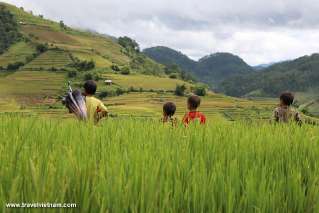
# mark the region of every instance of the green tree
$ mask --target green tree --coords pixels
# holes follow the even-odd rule
[[[122,37],[119,37],[118,39],[118,43],[128,51],[131,52],[140,52],[139,44],[134,40],[126,36]]]
[[[181,85],[176,85],[175,91],[175,95],[180,96],[184,96],[185,94],[186,89],[187,89],[185,85],[185,84]]]
[[[47,51],[48,49],[48,44],[47,43],[45,44],[38,44],[36,47],[37,52],[39,53],[43,53]]]
[[[4,52],[7,49],[14,43],[23,36],[19,33],[18,26],[17,22],[13,14],[6,10],[4,6],[0,6],[0,54]]]
[[[205,85],[196,85],[193,90],[194,94],[198,95],[199,96],[205,96],[207,93],[207,89]]]

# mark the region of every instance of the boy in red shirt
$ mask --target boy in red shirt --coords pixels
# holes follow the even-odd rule
[[[184,119],[183,117],[183,122],[185,126],[187,126],[192,122],[197,121],[202,125],[206,123],[206,116],[202,113],[198,111],[197,110],[200,105],[201,101],[199,97],[194,95],[194,96],[189,97],[187,101],[187,105],[189,112],[185,114]]]

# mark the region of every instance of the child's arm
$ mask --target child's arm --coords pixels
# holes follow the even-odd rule
[[[108,116],[108,110],[106,106],[101,102],[100,103],[97,108],[97,109],[98,120],[102,120],[101,119]]]

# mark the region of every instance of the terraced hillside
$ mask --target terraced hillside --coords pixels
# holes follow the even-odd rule
[[[28,43],[21,41],[11,46],[4,54],[0,55],[0,66],[5,67],[10,63],[15,62],[21,62],[26,60],[26,58],[31,56],[36,52],[34,46],[33,46],[29,43]]]
[[[130,58],[123,53],[123,48],[112,39],[108,37],[72,29],[68,27],[61,27],[60,24],[32,14],[14,6],[4,3],[0,3],[0,6],[3,6],[13,14],[14,14],[18,22],[22,34],[26,37],[31,40],[32,43],[48,43],[52,47],[58,47],[64,50],[66,50],[80,58],[88,58],[97,60],[96,67],[108,67],[115,63],[120,65],[124,65],[130,62]],[[0,62],[5,60],[5,63],[13,63],[22,59],[20,58],[9,58],[5,55],[0,55]],[[16,48],[14,52],[18,54],[24,54]],[[22,52],[32,49],[32,47],[23,48]]]
[[[52,49],[42,54],[36,58],[26,65],[23,69],[26,70],[51,70],[54,68],[56,69],[67,68],[68,65],[72,63],[72,60],[69,53],[63,50],[56,49]]]
[[[267,100],[255,100],[233,99],[220,95],[210,94],[202,99],[202,104],[200,108],[207,116],[212,123],[215,119],[238,120],[261,120],[270,119],[274,105],[274,100],[271,99]],[[162,114],[162,105],[167,101],[173,101],[177,106],[177,115],[180,120],[187,110],[186,105],[187,97],[177,97],[171,94],[163,93],[131,93],[129,94],[112,98],[108,98],[104,100],[109,107],[112,113],[115,113],[119,115],[133,116],[152,117],[159,118]]]
[[[177,113],[180,118],[186,110],[186,97],[176,97],[173,92],[177,85],[185,84],[189,92],[195,85],[190,82],[168,77],[163,71],[164,66],[156,63],[145,56],[141,55],[134,56],[121,46],[112,38],[73,29],[31,14],[13,6],[1,3],[17,17],[24,39],[13,45],[4,54],[0,55],[0,66],[4,67],[10,63],[19,62],[27,63],[17,71],[0,73],[0,112],[7,112],[15,111],[62,117],[68,116],[67,112],[58,97],[64,94],[66,89],[65,84],[70,79],[75,87],[79,87],[89,74],[93,77],[99,76],[97,96],[104,91],[111,89],[124,91],[121,96],[103,98],[103,100],[109,107],[111,114],[121,116],[160,117],[162,113],[162,104],[167,101],[173,101],[177,103],[178,109]],[[231,98],[209,92],[208,96],[203,98],[202,110],[211,118],[220,118],[232,120],[250,117],[259,119],[268,118],[274,105],[274,101],[251,101]],[[77,58],[88,61],[93,60],[97,68],[90,71],[78,71],[76,77],[70,77],[65,69],[73,71],[73,67],[67,66]],[[115,64],[121,67],[131,67],[131,73],[125,75],[118,71],[112,71],[111,66]],[[44,51],[38,49],[39,44],[46,44],[48,49]],[[114,85],[110,86],[103,82],[108,79],[112,80]],[[149,70],[148,75],[144,75],[143,69]]]

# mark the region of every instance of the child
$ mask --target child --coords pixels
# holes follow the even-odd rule
[[[85,82],[84,87],[84,95],[86,100],[87,114],[88,120],[93,122],[96,123],[102,118],[107,116],[108,112],[107,108],[104,105],[100,100],[94,97],[95,92],[96,94],[97,87],[96,83],[92,80],[89,80]]]
[[[274,111],[273,117],[275,122],[282,123],[288,123],[293,121],[300,125],[302,124],[300,113],[291,107],[294,101],[294,96],[293,94],[289,92],[285,92],[280,95],[280,103],[279,105]]]
[[[198,111],[197,110],[200,105],[201,101],[199,97],[194,95],[194,96],[189,97],[187,101],[187,105],[189,112],[185,114],[184,119],[183,117],[183,122],[185,126],[186,126],[192,122],[197,121],[199,121],[200,124],[205,124],[206,122],[206,116],[202,113]]]
[[[174,128],[177,124],[177,118],[174,117],[175,112],[176,110],[176,106],[175,104],[171,102],[168,102],[163,105],[163,116],[162,121],[164,124],[168,123],[172,125]]]

